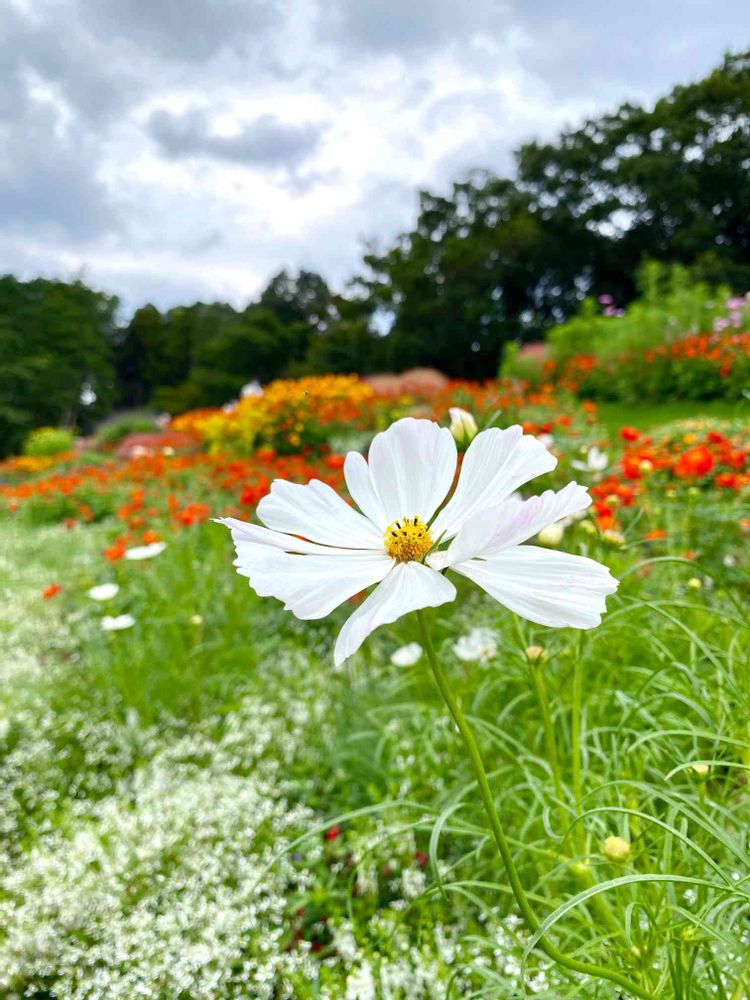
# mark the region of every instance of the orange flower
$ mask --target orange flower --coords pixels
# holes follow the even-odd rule
[[[707,475],[714,467],[714,457],[707,447],[700,445],[686,451],[679,456],[674,466],[674,472],[678,477],[685,478],[693,477],[698,478]]]
[[[126,541],[122,538],[118,538],[115,542],[104,551],[104,557],[111,562],[117,561],[122,558],[123,558],[127,547]]]
[[[666,531],[663,529],[656,529],[647,533],[644,537],[647,540],[660,540],[666,538]]]
[[[625,426],[620,431],[620,436],[622,440],[629,442],[634,442],[640,439],[640,432],[635,427],[629,426]]]
[[[738,489],[740,484],[737,476],[731,473],[723,472],[725,473],[720,473],[716,476],[714,481],[716,486],[721,488]]]
[[[48,600],[54,597],[61,592],[62,588],[58,583],[51,583],[42,590],[42,596],[44,600]]]
[[[147,545],[153,544],[161,540],[159,533],[151,529],[148,529],[143,533],[142,538],[142,544]]]

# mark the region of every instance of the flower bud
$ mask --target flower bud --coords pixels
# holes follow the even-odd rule
[[[613,863],[624,864],[630,857],[631,847],[628,841],[621,837],[617,836],[610,836],[603,841],[602,846],[602,853],[605,858]]]
[[[547,526],[540,531],[537,536],[538,541],[543,545],[549,547],[556,547],[562,540],[564,532],[564,528],[562,524],[558,522]]]
[[[457,407],[449,408],[450,421],[450,431],[455,440],[459,443],[467,444],[476,436],[478,429],[476,422],[472,414],[461,408]]]
[[[526,648],[525,653],[528,660],[532,662],[542,662],[547,659],[547,654],[543,647],[536,645],[532,645]]]
[[[692,577],[687,582],[687,586],[691,589],[697,590],[702,588],[702,581],[696,577]]]
[[[701,778],[705,778],[709,774],[710,766],[707,764],[702,762],[698,762],[691,765],[693,772]]]

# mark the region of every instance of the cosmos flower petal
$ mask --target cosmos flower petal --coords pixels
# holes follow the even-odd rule
[[[557,465],[557,459],[532,435],[524,435],[521,426],[516,425],[506,429],[491,428],[479,433],[466,451],[455,492],[431,527],[433,538],[452,538],[474,516],[484,510],[497,506],[523,484],[536,477],[552,470]]]
[[[369,451],[369,470],[373,486],[379,498],[388,524],[406,516],[417,516],[423,521],[429,521],[452,486],[458,456],[455,442],[448,428],[441,428],[433,421],[405,418],[396,422],[374,438]]]
[[[591,498],[584,487],[572,482],[558,492],[550,490],[523,501],[513,497],[492,509],[481,512],[470,519],[460,530],[449,546],[442,567],[449,567],[476,557],[487,558],[503,550],[518,545],[539,533],[542,529],[591,505]]]
[[[390,522],[385,513],[381,502],[373,485],[368,464],[364,457],[358,452],[348,452],[344,464],[344,474],[347,487],[352,498],[367,518],[377,525],[380,530],[384,531]]]
[[[356,652],[367,637],[381,625],[388,624],[413,611],[428,607],[436,607],[454,599],[457,591],[451,582],[425,565],[412,561],[397,564],[349,618],[344,625],[337,639],[334,652],[335,665],[339,665]]]
[[[513,612],[537,624],[556,627],[592,628],[600,624],[601,616],[606,610],[605,597],[617,589],[618,584],[605,566],[588,558],[533,546],[519,546],[501,552],[486,560],[473,559],[455,566],[454,570],[470,579]]]
[[[257,509],[258,517],[269,529],[301,536],[311,541],[336,546],[361,549],[383,549],[382,532],[368,519],[350,506],[329,486],[318,480],[313,480],[305,485],[275,479],[272,485],[270,493],[261,500]]]
[[[287,552],[323,555],[340,553],[341,549],[309,542],[294,535],[287,534],[234,518],[214,518],[217,523],[223,524],[230,529],[233,541],[238,552],[241,545],[252,544],[266,545]]]
[[[240,574],[247,577],[252,588],[262,597],[273,597],[284,602],[285,609],[293,612],[299,619],[315,619],[324,617],[349,598],[383,579],[393,567],[393,561],[384,553],[340,549],[339,554],[314,555],[290,554],[277,548],[245,542],[238,544],[235,564]]]

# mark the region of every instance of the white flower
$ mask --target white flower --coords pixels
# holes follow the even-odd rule
[[[478,429],[476,422],[472,414],[461,408],[452,406],[449,410],[450,422],[450,431],[455,440],[460,443],[464,442],[468,443],[476,436]]]
[[[162,553],[166,547],[166,543],[162,542],[155,542],[150,544],[127,549],[124,554],[125,559],[138,561],[152,558]]]
[[[467,635],[461,636],[453,646],[453,651],[458,658],[464,661],[485,664],[497,653],[498,645],[496,637],[491,628],[473,628]]]
[[[556,522],[545,527],[537,534],[537,539],[542,545],[550,547],[556,547],[562,541],[565,526],[563,522]]]
[[[101,621],[101,629],[106,632],[123,630],[132,627],[136,622],[135,618],[129,614],[123,614],[118,616],[113,616],[105,615]]]
[[[514,612],[540,625],[589,629],[599,624],[607,596],[618,588],[606,567],[588,558],[522,544],[546,526],[587,507],[592,502],[586,490],[575,483],[522,501],[510,495],[526,482],[553,469],[558,461],[532,436],[524,435],[521,426],[487,429],[476,436],[466,451],[457,484],[446,504],[457,464],[457,447],[449,430],[427,420],[404,418],[373,438],[368,461],[358,452],[349,452],[343,467],[348,490],[362,514],[318,479],[303,485],[277,480],[256,508],[263,527],[231,518],[217,519],[231,530],[237,553],[235,564],[259,595],[276,597],[300,619],[319,619],[362,590],[378,584],[344,624],[334,648],[336,666],[356,652],[370,633],[410,612],[454,600],[457,590],[444,573],[449,570],[470,579]]]
[[[571,466],[577,470],[596,473],[604,471],[608,467],[609,461],[608,452],[600,451],[595,445],[588,449],[585,461],[571,460]]]
[[[87,596],[92,599],[98,601],[107,601],[112,599],[116,596],[120,589],[118,584],[110,582],[95,586],[87,591]]]
[[[422,646],[416,642],[412,642],[395,650],[391,657],[391,663],[400,667],[407,667],[416,664],[423,654]]]

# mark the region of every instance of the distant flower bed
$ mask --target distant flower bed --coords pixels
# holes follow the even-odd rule
[[[750,332],[721,330],[717,332],[692,334],[668,344],[662,344],[642,352],[628,353],[613,357],[600,357],[594,354],[578,354],[560,363],[550,360],[544,362],[544,375],[561,387],[582,396],[601,399],[658,400],[740,399],[750,386]]]

